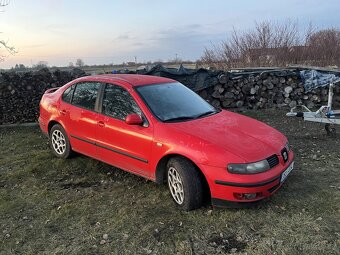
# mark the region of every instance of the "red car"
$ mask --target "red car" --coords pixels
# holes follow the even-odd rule
[[[228,205],[232,202],[243,203],[258,201],[269,196],[279,189],[294,166],[294,155],[286,137],[274,128],[248,117],[224,110],[217,110],[191,90],[178,82],[170,79],[152,76],[124,74],[125,75],[100,75],[79,78],[59,88],[47,90],[41,99],[39,123],[42,131],[48,135],[53,153],[59,158],[67,158],[75,151],[159,183],[167,183],[175,203],[187,210],[201,207],[206,193],[210,196],[212,204],[218,206]]]

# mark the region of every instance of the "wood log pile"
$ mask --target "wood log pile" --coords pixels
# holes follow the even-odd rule
[[[5,72],[0,74],[0,124],[2,124],[32,122],[36,122],[39,114],[39,103],[42,95],[47,88],[59,87],[74,79],[85,75],[85,72],[79,69],[74,69],[70,72],[57,70],[51,73],[47,67],[36,72],[25,72],[21,73],[15,72]]]
[[[292,107],[303,104],[310,108],[315,108],[327,102],[328,96],[328,88],[319,88],[307,93],[305,92],[302,80],[300,78],[298,71],[290,70],[234,73],[218,71],[219,72],[212,72],[205,70],[205,72],[198,72],[194,74],[188,74],[178,75],[174,78],[193,89],[197,87],[196,92],[216,107],[228,109],[258,109],[280,107],[287,106]],[[46,68],[36,72],[5,72],[0,74],[0,124],[32,122],[36,122],[39,114],[39,103],[42,95],[46,89],[61,86],[76,78],[86,75],[84,71],[77,69],[70,71],[63,71],[57,70],[52,72]],[[334,106],[340,106],[340,85],[335,87]]]
[[[302,80],[297,71],[270,71],[272,72],[250,73],[240,73],[242,74],[224,72],[218,75],[218,83],[212,87],[199,91],[198,94],[210,102],[214,107],[229,109],[235,108],[254,109],[258,109],[278,107],[288,106],[291,108],[298,105],[305,105],[309,108],[313,108],[326,103],[328,99],[328,88],[319,88],[307,93],[305,92]],[[340,106],[340,86],[337,86],[335,91],[334,104]]]

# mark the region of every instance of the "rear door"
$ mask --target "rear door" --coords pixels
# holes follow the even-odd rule
[[[64,116],[64,124],[69,136],[72,147],[74,150],[81,153],[92,157],[97,158],[97,152],[95,144],[96,140],[96,130],[98,114],[96,111],[98,108],[98,94],[101,82],[83,82],[72,85],[74,86],[74,91],[71,99],[71,104],[64,103],[60,108],[61,112]]]
[[[106,84],[103,93],[101,114],[98,119],[97,136],[97,143],[100,159],[103,161],[123,169],[146,176],[150,176],[149,161],[151,153],[151,147],[153,139],[153,127],[145,118],[139,106],[129,92],[124,88],[120,86],[112,84]],[[125,119],[127,115],[133,113],[139,114],[144,120],[144,125],[130,125],[126,124]]]

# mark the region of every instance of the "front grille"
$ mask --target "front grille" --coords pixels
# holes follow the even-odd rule
[[[275,154],[267,158],[267,161],[270,167],[271,168],[272,168],[279,164],[279,159],[277,155]]]

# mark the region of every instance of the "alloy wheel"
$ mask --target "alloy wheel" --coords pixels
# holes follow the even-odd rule
[[[52,134],[52,145],[55,152],[60,155],[64,154],[66,150],[66,141],[65,137],[61,131],[59,130],[54,130]]]
[[[171,194],[177,204],[181,205],[184,201],[184,192],[182,179],[180,175],[177,170],[173,167],[170,167],[168,170],[168,183]]]

